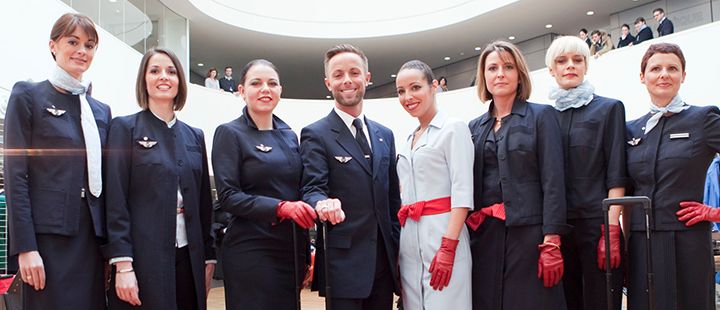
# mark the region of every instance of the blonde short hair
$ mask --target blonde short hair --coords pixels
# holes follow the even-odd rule
[[[562,36],[555,39],[551,44],[547,51],[545,59],[545,63],[547,67],[552,67],[554,64],[554,60],[559,56],[566,53],[576,53],[581,55],[584,57],[586,66],[588,65],[588,60],[591,56],[589,47],[585,41],[575,36]]]
[[[530,96],[532,90],[528,67],[523,55],[517,47],[511,43],[504,41],[495,41],[486,46],[479,57],[476,77],[478,98],[484,102],[493,99],[493,95],[488,91],[484,74],[484,70],[487,58],[490,53],[495,52],[502,56],[501,52],[506,52],[514,60],[518,74],[518,85],[516,93],[516,98],[523,100],[527,100]],[[511,59],[505,59],[506,61]]]

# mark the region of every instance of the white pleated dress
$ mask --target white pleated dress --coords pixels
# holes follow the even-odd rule
[[[408,205],[417,202],[446,197],[451,197],[452,208],[473,208],[473,177],[474,148],[467,124],[459,120],[449,118],[438,112],[431,122],[429,127],[411,149],[412,135],[406,140],[406,145],[399,150],[397,168],[401,189],[402,205]],[[431,277],[429,270],[432,261],[447,230],[451,212],[441,214],[422,216],[418,222],[409,217],[401,230],[399,256],[399,262],[402,285],[402,295],[404,307],[409,310],[424,309],[451,309],[456,310],[471,309],[471,255],[467,228],[463,226],[460,236],[449,286],[440,291],[436,291],[429,285]]]

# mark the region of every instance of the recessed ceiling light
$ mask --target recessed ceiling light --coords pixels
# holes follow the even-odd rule
[[[201,66],[200,67],[204,66],[204,63],[198,63],[197,66]]]
[[[451,58],[449,56],[447,56],[443,58],[445,59],[443,60],[449,61]]]
[[[587,10],[586,15],[590,16],[594,15],[595,12],[593,11],[588,11]]]
[[[509,36],[508,39],[510,40],[514,40],[517,38],[514,36]]]
[[[545,28],[549,29],[553,27],[553,25],[551,24],[547,24],[546,23]]]
[[[478,46],[478,47],[473,48],[477,51],[480,51],[481,49],[482,48]]]
[[[373,82],[368,82],[368,85],[373,85]]]
[[[395,78],[396,76],[396,74],[391,74],[390,76],[391,78]]]
[[[326,99],[331,99],[331,96],[330,95],[326,95]]]
[[[118,2],[116,1],[118,0],[109,0],[109,2],[114,3]]]

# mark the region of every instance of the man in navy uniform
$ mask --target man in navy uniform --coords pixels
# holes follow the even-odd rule
[[[234,93],[238,90],[237,89],[235,83],[235,82],[232,77],[232,67],[228,66],[229,67],[225,67],[225,72],[224,70],[225,75],[223,77],[219,79],[219,85],[221,89],[227,92]]]
[[[646,25],[646,20],[642,17],[638,17],[635,21],[634,25],[637,32],[635,39],[634,45],[640,44],[641,43],[647,40],[653,39],[653,34],[650,28]]]
[[[330,302],[334,309],[392,309],[393,292],[399,292],[397,263],[399,234],[400,230],[397,214],[400,206],[399,185],[396,169],[396,154],[393,134],[389,129],[365,117],[362,110],[364,93],[371,77],[367,59],[361,50],[351,45],[343,44],[327,50],[325,57],[325,85],[334,97],[335,107],[327,116],[304,128],[301,133],[301,153],[304,167],[302,187],[303,199],[315,208],[320,220],[328,223],[327,236],[319,234],[315,277],[312,287],[326,297],[325,280],[330,279],[331,295],[326,302]],[[327,254],[321,245],[326,242]],[[326,258],[329,270],[324,269]]]

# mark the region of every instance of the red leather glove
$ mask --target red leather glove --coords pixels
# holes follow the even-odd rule
[[[545,287],[548,288],[555,286],[562,278],[564,269],[562,256],[560,248],[561,243],[560,236],[556,235],[548,235],[548,240],[537,246],[540,253],[538,264],[538,278],[542,279]]]
[[[436,253],[430,266],[429,271],[431,275],[430,285],[433,289],[441,291],[444,287],[448,286],[452,273],[456,249],[459,242],[459,240],[455,240],[444,237],[442,237],[442,241],[440,247]]]
[[[620,241],[620,226],[611,224],[609,225],[610,229],[609,233],[610,239],[610,264],[612,270],[619,267],[621,262]],[[603,223],[600,227],[601,229],[600,239],[597,246],[597,261],[599,269],[605,271],[605,260],[606,256],[605,245],[605,227]]]
[[[309,205],[304,202],[300,201],[281,201],[276,210],[277,217],[281,219],[291,219],[303,228],[306,229],[312,228],[317,215],[314,210]]]
[[[707,221],[716,222],[720,221],[720,209],[711,207],[698,202],[690,201],[684,201],[679,204],[681,208],[680,210],[676,212],[679,221],[687,222],[684,224],[689,227],[703,221]]]

